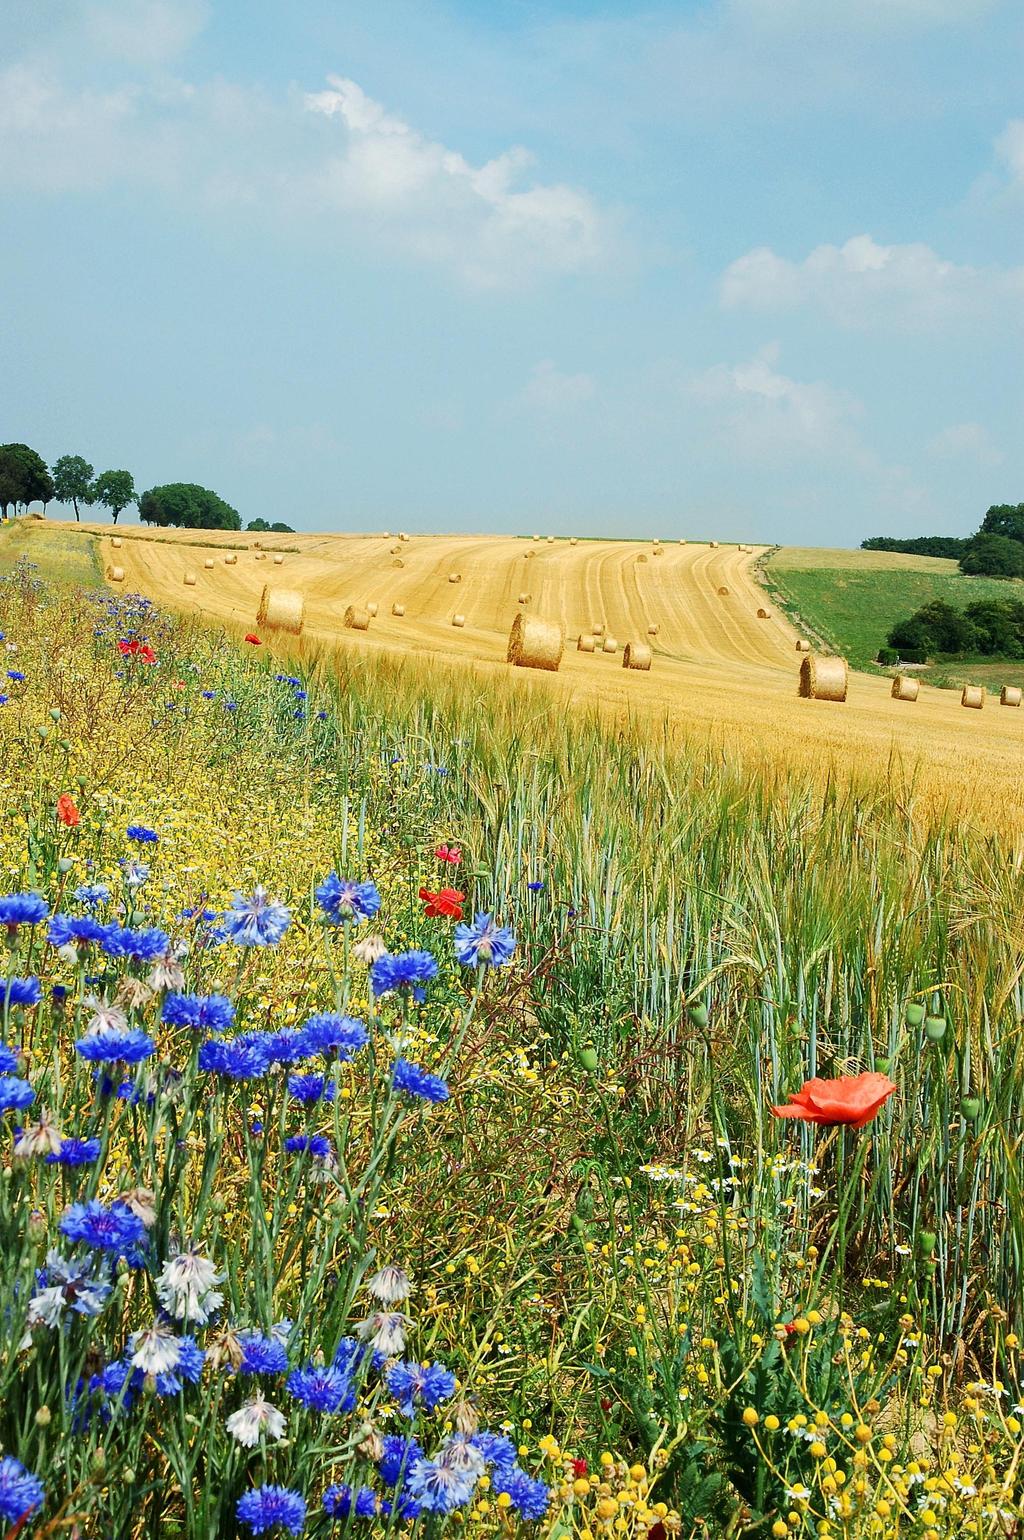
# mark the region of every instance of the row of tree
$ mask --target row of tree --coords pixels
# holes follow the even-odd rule
[[[175,483],[153,488],[138,495],[132,474],[125,470],[109,470],[96,474],[93,466],[80,455],[64,455],[53,464],[52,473],[41,456],[26,444],[0,444],[0,508],[6,520],[10,511],[40,501],[44,511],[51,500],[73,507],[76,520],[81,521],[81,508],[99,505],[108,509],[115,525],[124,509],[137,502],[141,522],[163,527],[241,530],[240,514],[215,493],[194,483]],[[289,525],[255,518],[246,527],[253,532],[293,532]]]
[[[964,574],[1003,577],[1024,577],[1024,503],[990,506],[975,536],[964,539],[936,536],[901,539],[890,537],[873,537],[862,542],[863,549],[949,557],[957,560]]]
[[[961,610],[941,599],[935,599],[925,604],[912,616],[894,626],[888,636],[889,647],[904,661],[923,661],[938,654],[951,658],[976,655],[1011,657],[1024,657],[1024,602],[1016,599],[989,599],[973,602]]]

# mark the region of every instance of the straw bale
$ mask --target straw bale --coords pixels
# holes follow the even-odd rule
[[[609,635],[604,638],[602,649],[603,652],[609,654],[616,654],[618,647],[617,641],[613,636]]]
[[[398,543],[389,548],[389,552],[392,556],[396,555],[400,552],[402,544]]]
[[[564,635],[560,624],[520,612],[515,617],[510,634],[507,653],[507,661],[515,666],[557,671],[561,662],[564,644]]]
[[[712,549],[716,549],[719,547],[719,543],[716,539],[709,542],[709,547]]]
[[[796,651],[801,652],[810,652],[811,648],[810,642],[802,638],[799,638],[796,643]]]
[[[965,685],[962,692],[961,703],[962,707],[973,709],[983,709],[986,693],[984,687],[973,685]]]
[[[400,542],[406,542],[410,539],[408,533],[404,532],[400,532],[398,538]]]
[[[592,634],[597,638],[601,638],[605,634],[606,628],[605,623],[597,623],[592,626]]]
[[[647,563],[648,557],[646,553],[639,553],[636,559],[638,563]]]
[[[254,561],[265,561],[267,558],[266,553],[262,551],[258,551],[254,556]]]
[[[770,619],[770,612],[763,607],[759,607],[757,611],[757,618],[764,620]]]
[[[119,583],[124,581],[125,577],[125,573],[124,568],[119,565],[112,565],[107,568],[106,575],[110,581]]]
[[[123,543],[121,537],[111,537],[111,547],[115,549],[120,549]]]
[[[724,585],[718,586],[717,592],[719,596],[728,596],[730,592],[729,588]]]
[[[461,582],[461,573],[457,572],[450,572],[448,578],[449,583],[454,584]]]
[[[653,548],[651,554],[656,557],[660,557],[663,553],[663,547],[659,545]]]
[[[838,657],[812,655],[805,658],[801,664],[799,682],[799,693],[802,697],[840,702],[845,701],[847,696],[848,672],[846,660]]]
[[[463,628],[466,623],[466,618],[464,614],[460,613],[455,613],[452,617],[452,625],[457,628]]]
[[[651,667],[652,655],[650,647],[644,643],[626,643],[623,652],[623,668],[638,671],[649,671]]]
[[[279,554],[275,554],[272,559],[274,565],[283,565],[284,559],[283,555]]]
[[[385,530],[382,532],[383,538],[391,538],[391,533],[389,530]]]
[[[547,543],[555,543],[555,537],[550,534],[547,538]]]
[[[224,563],[227,565],[232,565],[237,564],[237,553],[231,552],[224,556]]]
[[[378,614],[379,604],[375,601],[371,601],[365,605],[367,612],[371,618],[375,618]]]
[[[405,615],[405,605],[396,601],[392,606],[391,614],[394,616],[400,617]]]
[[[654,637],[659,634],[660,626],[656,623],[652,623],[647,628],[647,635]]]
[[[402,569],[405,565],[404,561],[400,558],[394,558],[391,563],[391,567],[394,569]]]
[[[1022,703],[1022,690],[1020,687],[1004,685],[1001,690],[1000,695],[1000,703],[1005,706],[1020,707]]]
[[[368,630],[370,625],[370,616],[367,608],[349,605],[345,610],[343,620],[345,628],[363,631]]]
[[[891,696],[895,699],[914,703],[918,698],[920,684],[918,679],[907,675],[896,675],[893,679],[891,690]]]
[[[539,542],[541,537],[537,534],[532,535],[532,540],[535,542]]]
[[[213,569],[215,566],[214,558],[210,557],[204,558],[204,569],[209,570]]]
[[[530,601],[530,594],[524,591],[519,593],[517,602],[522,605],[527,605]]]
[[[184,574],[183,582],[185,586],[196,586],[197,582],[197,573],[193,570],[189,569]]]
[[[592,634],[584,633],[579,634],[577,645],[577,651],[588,653],[593,653],[595,650],[595,638]]]
[[[257,623],[269,629],[285,630],[297,635],[301,633],[305,617],[305,600],[301,592],[292,589],[277,588],[264,584],[257,614]]]
[[[579,543],[577,537],[571,537],[569,542],[571,546],[575,546]]]

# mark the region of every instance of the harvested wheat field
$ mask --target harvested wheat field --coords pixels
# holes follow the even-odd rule
[[[650,673],[622,669],[621,656],[568,649],[557,672],[516,669],[519,687],[630,718],[648,714],[654,723],[720,741],[729,751],[777,767],[869,781],[887,775],[928,800],[994,826],[1024,826],[1015,791],[1024,761],[1024,717],[1012,711],[963,711],[958,693],[922,686],[913,712],[891,695],[891,679],[852,672],[845,702],[799,698],[798,634],[778,610],[758,619],[765,595],[754,571],[763,547],[742,553],[736,545],[672,544],[656,562],[637,563],[640,541],[533,542],[527,537],[417,536],[403,546],[404,567],[394,568],[385,535],[264,535],[264,549],[288,552],[288,584],[306,597],[304,642],[420,656],[509,675],[506,654],[510,627],[519,609],[524,551],[531,551],[530,608],[575,636],[601,625],[623,645],[646,639],[653,614],[659,623]],[[121,528],[118,562],[126,571],[125,587],[247,631],[255,621],[266,570],[250,561],[199,570],[195,588],[183,588],[183,575],[206,556],[194,532],[150,533]],[[345,607],[378,604],[378,618],[367,633],[344,629]],[[453,628],[449,574],[461,573],[460,600],[466,626]],[[212,532],[203,539],[215,554],[241,544],[238,534]],[[98,536],[102,565],[111,564],[110,533],[82,525],[82,536]]]

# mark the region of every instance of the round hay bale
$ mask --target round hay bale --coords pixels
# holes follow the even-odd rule
[[[602,638],[606,631],[606,627],[604,623],[598,623],[593,625],[592,632],[595,638]]]
[[[367,608],[349,605],[345,610],[343,620],[344,628],[365,631],[369,629],[370,621],[370,615]]]
[[[193,570],[187,570],[184,574],[183,582],[185,586],[196,586],[197,582],[197,573]]]
[[[578,652],[593,653],[595,650],[595,637],[591,634],[585,633],[581,633],[578,639],[577,648]]]
[[[405,605],[396,601],[392,606],[391,612],[393,616],[400,617],[405,616]]]
[[[799,690],[800,697],[841,702],[847,699],[848,671],[845,659],[827,656],[821,657],[811,655],[803,660],[800,671]]]
[[[532,540],[535,542],[539,542],[541,537],[537,534],[532,535]]]
[[[404,561],[400,558],[396,558],[392,561],[391,565],[393,569],[402,569],[405,565]]]
[[[655,623],[647,626],[647,636],[656,637],[659,633],[660,628],[659,624]]]
[[[764,620],[770,619],[770,612],[763,607],[759,607],[757,611],[757,618]]]
[[[400,542],[407,542],[409,539],[409,535],[405,532],[400,532],[398,538]]]
[[[366,608],[367,612],[371,618],[375,618],[378,614],[379,606],[375,600],[367,603]]]
[[[557,671],[561,661],[564,644],[564,635],[560,625],[534,615],[528,616],[520,611],[515,617],[510,634],[506,661],[515,666]]]
[[[382,532],[383,538],[390,538],[392,533],[388,530],[385,530]]]
[[[256,561],[265,561],[267,558],[265,552],[260,551],[255,554],[254,559]]]
[[[291,589],[277,588],[264,584],[257,614],[257,624],[270,629],[284,630],[296,635],[301,633],[305,617],[305,600],[301,592]]]
[[[401,544],[396,544],[389,548],[390,554],[394,556],[400,552],[401,548]]]
[[[627,643],[624,648],[622,665],[624,669],[640,671],[650,671],[652,659],[651,648],[644,643]]]
[[[214,569],[215,565],[214,558],[209,557],[203,560],[204,569],[209,570]]]
[[[107,568],[106,576],[110,581],[119,583],[124,581],[125,577],[125,570],[119,565],[112,565]]]
[[[797,640],[795,650],[799,652],[810,652],[811,648],[810,642],[802,638]]]
[[[656,557],[660,557],[663,553],[663,548],[659,545],[653,548],[651,554]]]
[[[968,685],[963,688],[961,699],[961,706],[970,709],[983,709],[985,698],[985,688],[974,685]]]
[[[279,554],[275,554],[272,559],[274,565],[283,565],[284,559],[283,555]]]
[[[602,649],[603,652],[609,654],[616,654],[618,647],[617,639],[609,635],[604,638]]]
[[[1003,685],[1000,694],[1000,704],[1005,706],[1020,707],[1024,697],[1024,693],[1020,687]]]
[[[920,683],[917,678],[904,675],[896,675],[893,680],[891,690],[892,698],[903,701],[915,702],[918,698]]]
[[[709,547],[712,549],[716,549],[719,547],[719,543],[716,539],[709,542]]]
[[[636,559],[638,563],[647,563],[648,558],[646,553],[640,553]]]
[[[120,549],[123,543],[121,538],[117,537],[112,537],[110,542],[113,549]]]
[[[550,535],[547,538],[547,543],[555,543],[555,537]]]
[[[527,592],[520,592],[518,596],[518,603],[521,605],[527,605],[530,601],[530,594]]]
[[[575,546],[579,543],[577,537],[571,537],[569,542],[571,546]]]
[[[464,614],[460,613],[455,613],[452,617],[452,626],[458,628],[463,628],[466,623],[466,618]]]
[[[224,556],[224,563],[227,565],[232,565],[237,564],[237,553],[232,552]]]
[[[461,582],[461,573],[455,572],[450,572],[448,578],[449,584],[456,584]]]
[[[719,596],[728,596],[730,592],[729,588],[724,585],[718,586],[717,592]]]

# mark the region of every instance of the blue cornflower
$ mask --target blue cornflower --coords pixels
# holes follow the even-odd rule
[[[238,1333],[242,1346],[242,1360],[238,1373],[249,1375],[284,1373],[288,1368],[288,1356],[285,1344],[275,1337],[264,1337],[255,1333]]]
[[[384,1451],[378,1465],[380,1476],[388,1485],[394,1486],[404,1479],[415,1464],[425,1458],[424,1450],[412,1436],[386,1435],[383,1439]]]
[[[432,1103],[439,1103],[448,1099],[449,1091],[447,1084],[439,1077],[427,1071],[401,1056],[395,1061],[392,1078],[392,1088],[397,1091],[406,1093]]]
[[[315,890],[316,901],[329,920],[336,924],[346,922],[358,923],[371,918],[377,914],[381,906],[381,899],[375,884],[340,878],[336,873],[331,873]]]
[[[42,1505],[45,1498],[45,1489],[40,1479],[33,1473],[29,1471],[13,1456],[5,1455],[0,1460],[0,1515],[8,1524],[15,1525],[29,1516]]]
[[[238,1522],[251,1530],[254,1535],[263,1534],[280,1527],[293,1535],[300,1534],[305,1523],[306,1503],[299,1492],[279,1485],[267,1484],[246,1492],[239,1500],[236,1507],[236,1515]]]
[[[287,1082],[289,1094],[297,1100],[305,1104],[311,1104],[321,1100],[331,1101],[335,1098],[336,1087],[333,1081],[322,1075],[289,1075]]]
[[[319,1054],[328,1059],[335,1057],[343,1061],[351,1059],[370,1039],[365,1025],[357,1019],[330,1014],[321,1014],[309,1018],[302,1027],[301,1034],[305,1048],[305,1057]]]
[[[272,1033],[265,1034],[268,1056],[272,1064],[291,1064],[309,1056],[309,1052],[304,1033],[298,1029],[288,1028]]]
[[[71,1205],[61,1220],[59,1229],[70,1241],[82,1243],[94,1249],[106,1251],[117,1256],[124,1255],[141,1245],[146,1239],[145,1225],[123,1202],[115,1201],[108,1206],[95,1199]]]
[[[203,699],[212,700],[216,698],[216,692],[209,690],[204,690],[201,693]]]
[[[100,940],[101,949],[109,956],[147,962],[151,962],[166,954],[170,948],[170,939],[164,931],[154,928],[144,928],[136,930],[112,924],[106,928]]]
[[[103,884],[83,884],[75,890],[73,896],[76,901],[85,905],[90,908],[95,908],[109,902],[111,896],[109,888]]]
[[[269,898],[263,886],[257,886],[250,899],[237,892],[231,905],[223,916],[221,928],[226,938],[240,946],[271,946],[279,943],[290,923],[290,910],[279,901]]]
[[[6,693],[0,693],[0,707],[5,706],[9,704],[9,699]]]
[[[0,1075],[6,1075],[16,1072],[18,1064],[18,1055],[13,1049],[6,1045],[0,1043]]]
[[[51,918],[48,930],[48,940],[50,945],[58,948],[69,945],[81,948],[88,945],[101,942],[107,934],[108,927],[91,916],[69,916],[57,914]]]
[[[454,934],[454,946],[457,959],[464,966],[501,966],[508,963],[515,949],[516,937],[510,929],[499,927],[490,915],[481,913],[476,915],[472,925],[462,924],[456,926]]]
[[[409,1492],[424,1511],[447,1514],[468,1503],[471,1499],[476,1483],[475,1477],[471,1472],[444,1464],[439,1460],[420,1459],[413,1467],[406,1484]]]
[[[0,925],[13,929],[22,924],[38,924],[49,916],[49,907],[45,900],[36,894],[11,894],[0,897]]]
[[[317,712],[317,719],[322,721],[327,720],[328,714],[327,710],[321,710]]]
[[[532,1479],[516,1465],[509,1470],[496,1469],[492,1479],[493,1490],[499,1495],[506,1494],[510,1497],[513,1507],[524,1520],[533,1521],[543,1519],[549,1508],[552,1494],[550,1488],[542,1481]]]
[[[6,1002],[13,1006],[31,1006],[40,1002],[41,990],[38,978],[31,976],[27,978],[0,979],[0,1006]]]
[[[329,1517],[338,1518],[347,1517],[352,1511],[357,1517],[366,1518],[375,1517],[377,1512],[377,1497],[372,1488],[364,1485],[354,1490],[347,1484],[331,1485],[324,1493],[322,1501],[324,1511]]]
[[[238,708],[237,703],[229,700],[224,703],[224,709],[229,712],[235,712]]]
[[[263,1034],[251,1034],[228,1040],[208,1039],[199,1047],[198,1066],[200,1070],[211,1072],[233,1080],[246,1080],[260,1077],[270,1068],[270,1061]]]
[[[96,1160],[100,1154],[101,1142],[99,1138],[80,1139],[73,1137],[63,1137],[59,1152],[47,1154],[46,1163],[72,1167],[90,1164]]]
[[[135,824],[127,827],[125,832],[128,839],[140,844],[154,844],[158,842],[158,836],[155,830],[142,825]]]
[[[124,874],[125,882],[130,889],[139,889],[148,881],[151,873],[151,868],[148,863],[137,860],[120,859],[119,864]]]
[[[331,1413],[352,1411],[356,1403],[356,1394],[350,1377],[343,1371],[332,1365],[308,1365],[291,1373],[286,1382],[287,1391],[308,1410]]]
[[[296,689],[294,692],[294,699],[297,701],[305,701],[308,697],[308,692],[303,689]]]
[[[7,678],[13,682],[19,683],[25,681],[26,676],[22,671],[16,670],[7,670]]]
[[[162,1010],[162,1020],[166,1025],[181,1026],[217,1033],[223,1032],[233,1024],[235,1016],[234,1006],[227,997],[217,994],[206,996],[169,993],[165,999]]]
[[[35,1098],[35,1092],[29,1083],[13,1075],[0,1074],[0,1113],[11,1110],[20,1111],[31,1105]]]
[[[374,961],[370,969],[370,980],[374,995],[379,997],[396,990],[409,989],[417,1001],[425,998],[423,986],[436,977],[438,970],[437,962],[430,952],[422,950],[413,950],[399,954],[385,954]]]
[[[49,1327],[57,1326],[66,1309],[87,1317],[96,1317],[101,1313],[112,1290],[111,1265],[107,1257],[94,1255],[76,1259],[65,1259],[55,1248],[47,1252],[46,1265],[36,1273],[36,1291],[29,1303],[29,1324],[42,1323]]]
[[[104,1027],[87,1033],[74,1043],[75,1048],[80,1057],[91,1063],[113,1063],[136,1064],[151,1056],[155,1051],[155,1044],[152,1038],[141,1029],[128,1027],[122,1028]]]
[[[297,1135],[289,1137],[284,1142],[284,1150],[289,1153],[308,1154],[320,1160],[326,1160],[332,1155],[332,1149],[331,1142],[325,1135]]]
[[[389,1392],[398,1403],[400,1411],[406,1416],[413,1417],[420,1408],[431,1412],[443,1401],[449,1399],[455,1392],[455,1376],[441,1364],[426,1365],[402,1361],[392,1366],[388,1372],[386,1381]]]
[[[471,1436],[470,1443],[477,1449],[485,1461],[497,1469],[507,1470],[516,1464],[517,1451],[511,1440],[507,1436],[487,1430],[483,1430]]]
[[[545,887],[545,883],[542,881],[532,881],[527,884],[528,890],[532,892],[541,892]]]

